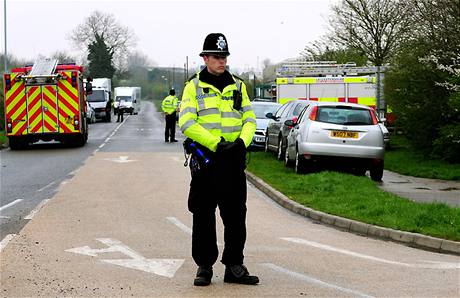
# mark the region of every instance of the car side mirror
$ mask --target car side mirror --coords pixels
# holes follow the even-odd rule
[[[287,120],[284,122],[284,126],[285,125],[289,127],[293,127],[295,124],[293,120]]]
[[[273,113],[270,112],[265,115],[267,117],[265,118],[274,119]]]

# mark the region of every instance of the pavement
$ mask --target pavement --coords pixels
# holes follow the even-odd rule
[[[408,176],[385,170],[383,178],[383,182],[379,184],[379,187],[385,191],[390,192],[411,200],[419,202],[436,202],[443,203],[455,207],[460,207],[460,182],[456,181],[450,181],[435,179],[420,178]]]

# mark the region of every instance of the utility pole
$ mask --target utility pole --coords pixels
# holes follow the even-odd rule
[[[4,73],[6,73],[8,72],[7,59],[7,26],[6,9],[6,0],[4,0],[4,48]]]

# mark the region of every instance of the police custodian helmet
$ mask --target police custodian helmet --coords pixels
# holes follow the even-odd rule
[[[201,57],[205,55],[212,55],[221,56],[225,57],[230,55],[230,54],[228,50],[228,44],[225,36],[221,33],[211,33],[206,36],[203,46],[203,50],[200,54]]]

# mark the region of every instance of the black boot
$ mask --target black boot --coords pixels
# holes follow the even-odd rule
[[[213,273],[212,267],[203,266],[199,266],[197,272],[196,277],[194,281],[194,285],[197,286],[208,286],[211,282],[211,280]]]
[[[233,265],[229,266],[226,266],[224,278],[224,282],[229,283],[234,283],[250,285],[254,285],[258,283],[259,283],[259,278],[256,276],[249,275],[249,273],[247,269],[244,265]]]

